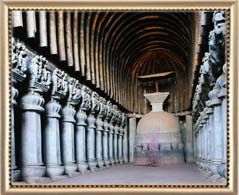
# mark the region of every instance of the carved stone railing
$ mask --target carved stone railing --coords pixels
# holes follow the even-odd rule
[[[43,56],[36,55],[28,49],[20,42],[13,39],[12,56],[12,127],[11,131],[12,151],[12,169],[13,181],[22,180],[31,183],[37,183],[48,182],[63,177],[71,176],[86,172],[88,170],[94,170],[98,167],[107,167],[114,162],[126,162],[127,154],[127,149],[123,150],[123,140],[128,143],[126,128],[126,115],[120,112],[117,107],[86,86],[81,84],[77,79],[71,77],[66,73],[47,61]],[[117,156],[113,156],[113,151],[117,152]],[[17,133],[21,137],[15,135],[16,131],[22,131]],[[115,140],[113,145],[113,135]],[[19,147],[19,151],[14,149]],[[125,118],[121,119],[123,114]],[[19,108],[16,113],[17,106]]]
[[[227,113],[226,98],[227,95],[226,90],[227,76],[226,70],[227,68],[225,56],[226,51],[225,46],[226,24],[226,17],[224,11],[215,11],[213,16],[214,28],[209,35],[209,45],[208,52],[205,53],[200,70],[200,75],[194,96],[193,101],[194,130],[195,132],[195,158],[198,165],[202,168],[210,172],[211,177],[215,182],[226,181],[226,165],[227,161],[226,156],[226,139],[227,135],[226,130],[227,125],[226,124]]]

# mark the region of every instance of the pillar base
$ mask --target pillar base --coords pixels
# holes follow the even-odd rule
[[[53,182],[53,180],[51,178],[47,177],[24,177],[24,181],[29,184],[47,184]]]
[[[97,167],[99,168],[103,168],[104,166],[104,162],[101,158],[100,160],[97,160]]]
[[[104,166],[106,167],[110,166],[110,162],[107,158],[107,160],[104,160]]]
[[[69,176],[71,177],[73,173],[77,172],[77,165],[74,163],[68,163],[70,164],[66,163],[68,164],[64,164],[65,173]]]
[[[222,184],[226,184],[226,179],[222,177],[218,174],[214,174],[210,177],[208,178],[214,183]]]
[[[123,159],[119,159],[119,163],[122,164],[123,164]]]
[[[97,166],[97,162],[95,161],[88,161],[88,169],[91,171],[95,171],[95,170]]]
[[[114,159],[110,159],[110,164],[112,167],[115,163]]]
[[[219,162],[213,161],[211,161],[208,166],[208,169],[214,174],[218,174],[218,170],[217,170],[219,165],[220,166],[223,165]]]
[[[202,160],[200,164],[200,167],[204,170],[208,170],[209,164],[210,163],[206,160]]]
[[[217,166],[217,171],[220,176],[226,179],[227,177],[227,173],[226,169],[227,171],[226,164],[222,164]]]
[[[79,162],[77,163],[78,171],[82,174],[83,174],[87,171],[88,165],[86,162]]]
[[[15,182],[16,181],[20,181],[21,175],[21,171],[19,169],[15,169],[13,170],[12,171],[12,181]]]
[[[63,175],[65,170],[63,166],[57,165],[46,165],[46,172],[48,176],[54,180],[56,179],[53,179],[57,176]]]
[[[21,166],[21,175],[24,181],[26,181],[25,178],[36,177],[42,177],[46,175],[46,167],[38,165],[23,165],[25,166]]]
[[[115,159],[114,162],[114,164],[118,165],[119,163],[119,159]]]

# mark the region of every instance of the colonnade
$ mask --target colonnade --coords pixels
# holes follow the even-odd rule
[[[195,124],[194,127],[195,144],[194,152],[197,164],[202,168],[208,171],[210,177],[216,182],[220,180],[226,181],[227,173],[226,169],[227,165],[227,95],[227,91],[226,87],[227,83],[227,67],[225,53],[225,43],[226,27],[225,12],[221,11],[216,11],[213,16],[214,28],[210,33],[209,38],[209,51],[205,53],[205,57],[202,59],[203,63],[200,68],[200,76],[193,102],[193,108]],[[196,115],[196,113],[200,113],[200,115]]]
[[[53,66],[49,67],[48,61],[42,56],[33,54],[28,55],[25,45],[13,39],[12,50],[12,126],[11,135],[12,143],[12,166],[13,180],[19,179],[28,182],[39,182],[41,178],[50,178],[54,180],[63,175],[72,176],[90,170],[111,166],[128,162],[128,152],[127,119],[126,114],[120,111],[117,106],[108,101],[86,86],[81,84],[78,80],[69,76],[63,71]],[[19,162],[16,163],[16,152],[19,152]],[[20,138],[14,136],[16,131],[20,131]],[[16,139],[20,139],[20,143],[16,145]],[[20,120],[14,120],[17,114]],[[18,113],[14,110],[18,107]],[[17,151],[15,151],[15,147],[19,147]]]

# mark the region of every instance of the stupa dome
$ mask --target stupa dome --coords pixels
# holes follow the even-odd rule
[[[137,134],[141,134],[160,133],[179,132],[179,123],[178,118],[171,114],[163,111],[159,112],[151,112],[143,116],[140,120],[137,127]]]

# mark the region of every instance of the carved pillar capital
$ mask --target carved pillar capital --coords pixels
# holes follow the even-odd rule
[[[226,97],[227,93],[227,88],[226,90],[227,84],[227,65],[226,62],[223,66],[223,72],[219,78],[218,78],[216,82],[218,85],[220,89],[220,93],[218,95],[219,99],[220,97],[221,99]]]
[[[221,90],[217,87],[214,87],[213,90],[210,91],[208,95],[211,101],[209,106],[212,107],[213,107],[221,103],[221,101],[222,100],[218,99],[218,95],[220,91]]]
[[[76,112],[73,105],[69,104],[70,105],[65,106],[62,111],[63,116],[62,121],[66,122],[70,122],[74,123],[75,122],[75,118],[74,117]]]
[[[45,101],[44,100],[42,96],[38,93],[33,91],[34,92],[29,92],[25,95],[22,98],[20,102],[20,107],[24,110],[29,110],[39,112],[43,112],[44,110],[45,109],[41,106],[43,106]]]

